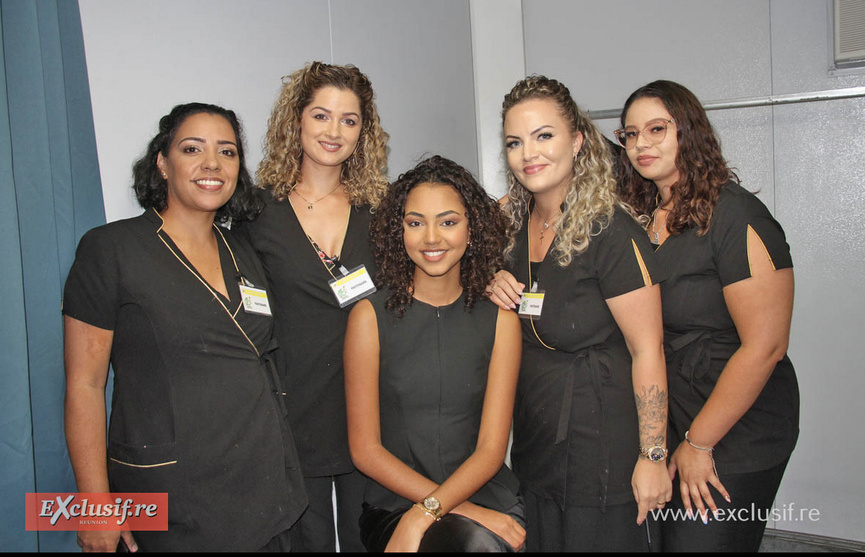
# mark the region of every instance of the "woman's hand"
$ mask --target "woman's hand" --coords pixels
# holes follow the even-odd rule
[[[426,531],[434,522],[433,518],[423,512],[415,506],[412,506],[402,517],[396,527],[385,549],[385,552],[417,552],[421,541]]]
[[[655,462],[639,457],[632,476],[632,486],[635,498],[638,505],[637,525],[641,525],[645,520],[649,511],[656,509],[662,509],[672,496],[672,483],[664,461]]]
[[[516,309],[521,300],[521,295],[525,288],[525,285],[517,281],[513,275],[505,270],[500,270],[495,275],[493,280],[487,288],[486,293],[491,301],[503,309],[508,309],[512,310]]]
[[[709,490],[711,484],[729,503],[731,499],[727,491],[716,474],[713,459],[711,452],[700,450],[691,446],[687,441],[682,441],[670,460],[669,475],[672,479],[678,470],[680,481],[680,490],[685,510],[692,516],[694,505],[705,524],[708,519],[707,506],[713,513],[717,512],[717,506]]]
[[[138,547],[131,532],[126,530],[122,531],[79,531],[77,537],[77,544],[82,548],[82,552],[117,552],[119,541],[122,538],[128,552],[138,552]]]
[[[460,505],[451,512],[457,514],[467,517],[479,523],[502,538],[513,547],[515,551],[519,551],[524,547],[526,536],[526,531],[514,518],[507,514],[483,507],[479,506],[467,501]]]
[[[111,349],[113,341],[113,331],[101,329],[65,315],[64,320],[64,356],[66,372],[65,413],[65,429],[68,449],[79,493],[110,493],[107,469],[105,392]],[[79,531],[76,539],[83,552],[116,552],[121,536],[131,553],[139,549],[130,531]]]

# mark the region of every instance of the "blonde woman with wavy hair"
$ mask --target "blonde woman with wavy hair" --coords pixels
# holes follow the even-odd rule
[[[268,192],[267,206],[258,218],[244,227],[263,264],[272,288],[279,351],[278,370],[286,390],[285,399],[311,506],[292,529],[292,551],[334,552],[337,536],[341,552],[363,551],[357,526],[363,499],[363,477],[354,469],[348,448],[342,352],[349,311],[355,302],[375,290],[371,283],[376,271],[368,240],[370,215],[386,193],[386,144],[389,136],[382,130],[370,80],[356,67],[313,62],[289,75],[276,101],[267,128],[264,157],[257,172],[258,186]],[[336,533],[332,508],[332,493],[335,488],[337,506]]]
[[[494,303],[517,310],[522,318],[523,350],[516,402],[511,459],[527,505],[527,551],[649,551],[650,511],[662,508],[672,495],[671,482],[665,466],[667,397],[660,295],[651,246],[641,226],[619,200],[613,162],[606,140],[573,100],[566,85],[543,76],[530,76],[518,82],[504,98],[502,114],[510,193],[501,201],[511,221],[504,267],[487,290]]]

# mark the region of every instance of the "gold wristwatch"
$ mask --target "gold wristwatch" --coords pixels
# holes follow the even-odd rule
[[[432,496],[428,496],[421,502],[421,506],[438,521],[442,517],[442,509],[441,504],[438,499]]]
[[[657,462],[665,460],[668,454],[668,450],[661,446],[644,447],[640,446],[639,455],[653,462]]]

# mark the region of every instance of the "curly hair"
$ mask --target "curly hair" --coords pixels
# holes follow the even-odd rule
[[[607,141],[584,112],[576,104],[566,86],[558,81],[541,75],[532,75],[518,82],[504,98],[501,115],[503,124],[508,111],[522,102],[536,99],[553,101],[572,134],[583,133],[583,144],[573,163],[573,175],[564,202],[564,210],[560,222],[559,231],[553,245],[557,262],[562,268],[570,264],[574,255],[584,252],[588,247],[591,236],[599,234],[608,224],[617,204],[629,209],[618,200],[615,168]],[[505,249],[505,257],[511,256],[515,245],[516,235],[529,211],[532,194],[516,178],[509,167],[507,171],[509,201],[505,206],[505,211],[509,218],[508,243]]]
[[[243,131],[240,121],[234,112],[216,105],[195,102],[176,105],[169,113],[161,118],[157,135],[151,139],[143,156],[132,165],[133,188],[140,206],[145,209],[164,210],[168,203],[168,184],[157,165],[158,154],[167,157],[177,131],[186,119],[194,115],[204,113],[220,116],[229,122],[232,127],[236,138],[239,161],[239,171],[235,192],[226,204],[216,212],[215,222],[219,223],[254,219],[263,208],[263,201],[253,186],[253,180],[246,166]]]
[[[286,199],[301,177],[301,166],[303,154],[300,139],[302,114],[320,88],[331,86],[343,90],[350,90],[358,97],[361,107],[361,129],[357,149],[342,165],[341,178],[352,205],[369,204],[376,208],[387,188],[387,144],[389,136],[381,127],[370,80],[359,69],[352,65],[338,66],[315,61],[292,73],[282,88],[269,119],[264,148],[264,155],[256,174],[258,187],[270,190],[276,199]]]
[[[621,115],[621,122],[624,127],[628,110],[635,101],[644,98],[656,98],[662,102],[675,123],[678,151],[675,162],[679,177],[672,186],[672,207],[666,221],[669,234],[676,235],[693,226],[698,229],[697,234],[704,235],[708,230],[714,208],[724,184],[732,180],[738,183],[739,179],[723,157],[719,140],[702,105],[692,92],[680,84],[665,80],[658,80],[637,89],[628,97]],[[643,215],[651,214],[658,205],[658,191],[654,183],[642,177],[632,164],[623,150],[620,156],[624,168],[623,177],[622,198]]]
[[[400,176],[390,187],[373,218],[370,227],[371,246],[378,267],[376,282],[378,286],[387,289],[386,308],[401,318],[412,303],[414,263],[405,250],[403,225],[407,197],[414,188],[423,183],[449,184],[460,196],[466,208],[470,235],[467,249],[460,262],[460,283],[464,290],[466,310],[470,310],[477,301],[485,297],[484,291],[503,262],[502,250],[507,223],[506,218],[497,201],[486,193],[469,172],[453,161],[437,155],[424,160]]]

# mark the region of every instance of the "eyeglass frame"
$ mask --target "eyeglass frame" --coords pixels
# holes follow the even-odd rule
[[[668,125],[670,124],[677,125],[673,118],[665,119],[667,118],[655,118],[646,123],[642,130],[637,130],[637,133],[634,137],[634,145],[630,148],[626,147],[627,139],[623,143],[618,134],[623,133],[628,129],[628,127],[617,129],[613,133],[620,145],[627,150],[630,150],[636,147],[636,142],[639,137],[653,122],[662,121],[666,123],[665,125],[664,138],[655,143],[649,142],[653,145],[660,143],[666,138],[666,133]]]

